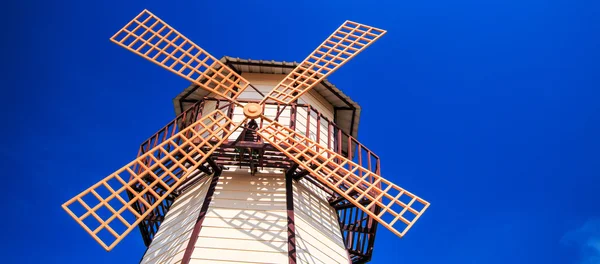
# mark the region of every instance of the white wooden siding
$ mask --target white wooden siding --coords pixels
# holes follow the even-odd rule
[[[148,249],[141,262],[145,264],[156,263],[179,263],[182,259],[186,247],[190,238],[192,230],[204,201],[211,177],[204,176],[205,178],[201,180],[194,186],[178,197],[172,205]]]
[[[190,263],[288,263],[286,195],[284,173],[272,170],[252,176],[246,170],[229,168],[233,171],[224,171],[220,177],[192,254]],[[327,202],[327,194],[306,180],[302,180],[293,184],[297,251],[297,263],[348,263],[348,259],[337,220],[336,212]],[[208,176],[179,197],[168,212],[154,240],[144,257],[142,263],[180,263],[209,185]]]
[[[312,264],[321,263],[348,263],[348,257],[343,240],[337,219],[336,212],[329,204],[326,199],[326,194],[315,186],[304,180],[294,184],[294,205],[297,251],[297,259],[298,263],[308,263]]]
[[[242,76],[246,79],[258,90],[263,94],[266,95],[272,90],[274,86],[280,82],[286,75],[270,74],[244,73],[242,73]],[[242,100],[261,100],[263,97],[251,87],[248,87],[238,98]]]
[[[190,263],[287,263],[287,219],[285,193],[285,182],[283,174],[250,175],[246,170],[235,172],[224,171],[218,182],[216,189],[197,241]]]
[[[333,116],[334,110],[333,105],[326,101],[321,95],[316,93],[313,89],[299,98],[298,103],[303,104],[307,104],[314,108],[321,113],[330,120],[333,120]]]

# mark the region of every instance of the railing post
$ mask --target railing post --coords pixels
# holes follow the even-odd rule
[[[233,116],[234,110],[236,105],[232,103],[231,102],[229,108],[228,113],[228,117],[232,120],[233,120]],[[232,124],[231,122],[229,125],[228,123],[228,128],[226,129],[231,130]]]
[[[310,138],[310,122],[311,108],[308,104],[306,113],[307,111],[306,124],[306,137],[309,138]]]
[[[321,116],[317,111],[316,130],[316,141],[318,145],[321,145],[320,138],[320,122]]]
[[[342,131],[338,126],[337,131],[337,138],[338,150],[338,154],[342,155],[343,151],[343,145],[342,141],[343,141],[342,135]]]
[[[262,105],[262,112],[265,113],[267,103],[266,105],[266,103]],[[258,130],[259,128],[260,130],[263,126],[263,119],[261,118],[259,126]]]
[[[330,121],[327,122],[328,126],[327,141],[327,148],[334,151],[335,153],[335,149],[333,145],[332,147],[332,143],[331,140],[333,135],[334,137],[333,131],[333,127]],[[328,151],[328,158],[330,158],[330,154]]]
[[[296,125],[296,119],[297,121],[296,114],[296,107],[297,107],[295,103],[293,103],[290,112],[291,110],[290,117],[290,130],[291,128],[294,132],[295,131]]]
[[[357,142],[358,159],[358,165],[362,166],[362,145]],[[361,171],[359,169],[358,174],[358,176],[362,178],[362,176],[363,176]]]

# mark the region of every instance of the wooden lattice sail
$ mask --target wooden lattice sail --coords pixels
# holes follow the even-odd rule
[[[249,82],[197,45],[149,11],[144,10],[124,27],[111,37],[111,41],[144,58],[211,92],[229,99],[234,99],[248,87]]]
[[[111,250],[115,246],[182,183],[186,180],[188,176],[202,165],[205,161],[237,128],[229,118],[219,110],[215,111],[194,123],[118,170],[66,202],[62,206],[93,238],[107,250]],[[78,204],[85,208],[85,213],[77,216],[70,208]],[[97,199],[98,203],[94,205],[90,205],[85,202],[84,197],[91,195]],[[90,226],[84,221],[91,216],[101,224],[96,227]],[[106,209],[113,214],[104,220],[96,211]],[[139,214],[132,205],[142,202],[144,213]],[[107,196],[103,196],[99,194],[99,189],[108,190]],[[107,230],[112,236],[100,236],[100,232]],[[150,195],[152,203],[148,203],[147,199],[143,199],[143,195]],[[132,193],[132,198],[126,201],[126,192]],[[135,219],[127,219],[126,214],[133,214]],[[124,227],[117,231],[117,226]],[[168,169],[164,164],[169,164]]]
[[[346,21],[320,45],[303,61],[278,84],[275,87],[263,100],[271,99],[284,104],[288,104],[296,100],[311,89],[344,64],[377,40],[387,32],[387,31],[350,21]]]
[[[359,165],[297,132],[276,122],[273,122],[259,130],[261,137],[313,175],[317,179],[366,213],[401,238],[412,226],[429,206],[428,202],[385,179],[379,175]],[[377,214],[371,211],[376,205],[383,209]]]

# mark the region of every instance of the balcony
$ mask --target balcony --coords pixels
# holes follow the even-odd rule
[[[270,168],[282,169],[297,179],[301,178],[311,182],[331,195],[329,202],[337,211],[341,230],[345,240],[345,244],[354,263],[367,262],[371,257],[377,222],[373,220],[366,214],[300,169],[283,154],[270,145],[262,141],[255,131],[265,125],[260,118],[255,121],[251,121],[237,129],[212,155],[210,161],[213,166],[223,166],[228,167],[235,166],[248,168],[252,174],[261,169]],[[379,157],[347,133],[341,129],[330,119],[309,105],[302,104],[282,105],[274,103],[265,105],[264,115],[310,138],[322,146],[331,150],[378,174],[380,170],[380,162]],[[194,104],[168,124],[141,144],[138,157],[151,150],[197,120],[217,109],[220,110],[236,123],[244,119],[242,108],[223,99],[207,97]],[[205,175],[212,173],[210,166],[200,168],[199,172],[189,178],[167,199],[160,205],[139,225],[145,244],[149,245],[157,231],[165,215],[176,196]],[[145,205],[139,201],[135,206],[138,212],[145,212]],[[150,167],[151,159],[143,160],[144,165]],[[243,104],[259,101],[237,100]],[[169,168],[173,165],[165,162],[164,167]],[[374,212],[378,212],[379,208],[373,207]],[[157,193],[164,192],[159,189]]]

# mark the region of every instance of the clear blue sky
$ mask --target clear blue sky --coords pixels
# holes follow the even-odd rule
[[[381,228],[377,237],[373,263],[550,263],[600,264],[600,49],[600,6],[597,1],[522,1],[504,0],[480,1],[325,1],[316,4],[297,1],[103,1],[42,1],[3,6],[3,56],[1,114],[3,124],[0,166],[4,178],[2,234],[4,244],[0,249],[4,263],[136,263],[145,251],[137,229],[109,254],[103,251],[60,207],[61,203],[134,158],[139,144],[174,117],[171,99],[189,83],[109,42],[109,36],[146,7],[216,56],[300,61],[346,18],[385,29],[389,33],[331,76],[330,80],[363,107],[358,138],[382,158],[382,175],[429,200],[433,205],[403,240]]]

